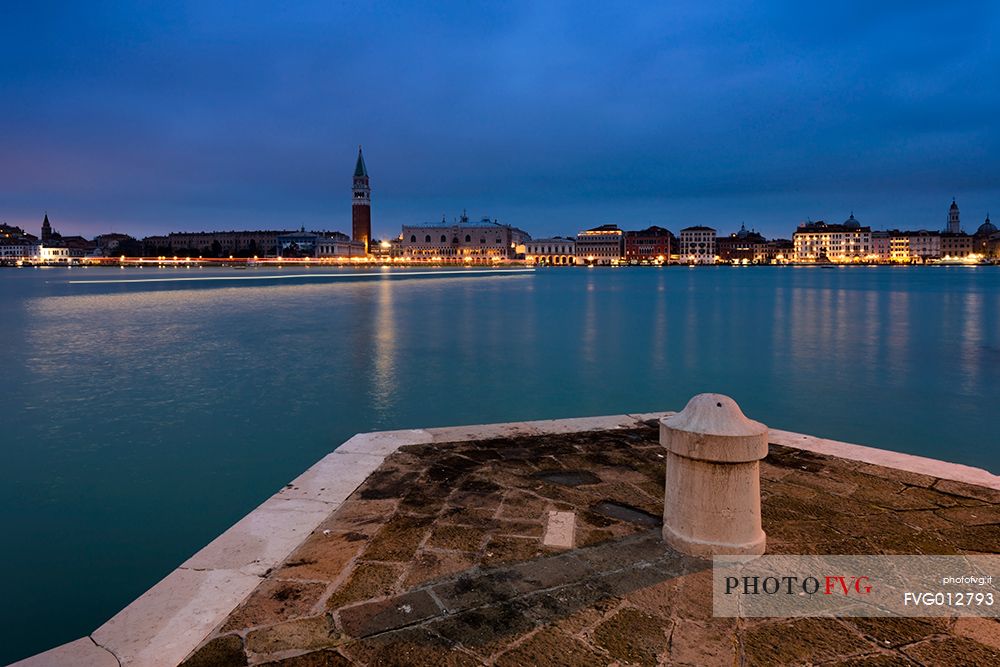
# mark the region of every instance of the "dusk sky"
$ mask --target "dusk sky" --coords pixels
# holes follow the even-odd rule
[[[373,232],[376,237],[396,236],[401,225],[460,215],[497,218],[539,236],[566,234],[607,222],[630,228],[708,224],[727,234],[744,222],[770,236],[787,237],[805,219],[840,222],[852,212],[872,228],[943,228],[952,196],[957,197],[966,231],[974,231],[990,208],[1000,218],[1000,2],[976,2],[758,2],[566,3],[506,3],[487,9],[465,2],[435,4],[299,2],[280,9],[271,2],[6,2],[0,12],[0,218],[37,234],[44,211],[62,234],[130,233],[137,236],[183,230],[262,228],[350,229],[351,178],[358,144],[363,144],[373,190]]]

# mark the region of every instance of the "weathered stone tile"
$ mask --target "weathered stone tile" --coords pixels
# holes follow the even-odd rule
[[[364,557],[368,560],[393,561],[407,562],[411,560],[422,542],[429,532],[432,522],[431,518],[397,515],[388,521],[383,527],[371,540],[364,553]]]
[[[342,628],[351,637],[362,638],[388,631],[400,629],[442,614],[444,612],[427,592],[422,590],[406,593],[390,598],[341,609],[338,614]]]
[[[1000,651],[971,639],[963,637],[953,637],[945,639],[930,640],[904,647],[902,650],[906,655],[923,664],[939,667],[966,667],[972,665],[995,665],[1000,664]]]
[[[325,615],[305,617],[268,626],[252,631],[246,635],[246,648],[249,653],[263,656],[290,650],[311,650],[337,646],[344,638],[337,633],[329,616]]]
[[[952,522],[965,526],[974,526],[990,524],[1000,524],[1000,505],[981,505],[983,506],[965,507],[956,507],[938,510],[935,514]]]
[[[490,606],[467,611],[426,624],[426,628],[450,641],[466,648],[483,657],[487,657],[503,649],[532,630],[534,626],[527,616],[525,607],[515,602],[503,602]]]
[[[519,491],[513,491],[506,493],[498,517],[517,520],[538,520],[542,518],[547,509],[548,502],[533,495]]]
[[[907,485],[926,488],[930,488],[938,480],[934,476],[912,472],[895,468],[890,468],[866,463],[862,463],[855,468],[857,472],[868,475],[885,479],[890,479],[901,482]]]
[[[738,663],[738,646],[734,631],[736,623],[725,623],[734,619],[714,619],[710,621],[699,622],[683,619],[676,619],[671,630],[668,659],[668,663],[695,665],[702,667],[730,667]]]
[[[516,576],[511,583],[515,590],[521,593],[535,592],[551,588],[580,582],[594,573],[593,566],[569,554],[554,557],[538,559],[511,566],[508,570]]]
[[[920,640],[946,631],[947,627],[946,619],[938,618],[880,618],[853,617],[844,619],[847,624],[855,628],[859,633],[872,640],[878,646],[882,648],[894,648]]]
[[[354,664],[335,649],[322,649],[307,653],[258,664],[258,667],[349,667]]]
[[[831,661],[873,652],[876,647],[847,631],[845,627],[834,620],[806,618],[789,621],[763,622],[749,627],[741,635],[746,664],[764,665],[808,664],[823,661]]]
[[[821,663],[826,667],[912,667],[915,663],[908,659],[897,653],[872,653],[833,662],[827,662]]]
[[[350,501],[342,505],[317,527],[317,531],[328,530],[344,532],[360,532],[368,535],[372,534],[386,522],[395,513],[398,503],[396,499],[364,500],[354,496]]]
[[[952,528],[939,531],[941,538],[957,549],[986,553],[1000,553],[1000,525],[992,524],[988,525],[968,526],[956,526]]]
[[[481,562],[484,567],[491,567],[504,564],[527,560],[542,555],[541,544],[538,539],[495,535],[490,538],[482,553]]]
[[[324,531],[315,532],[276,569],[272,576],[288,579],[318,580],[332,582],[340,578],[353,559],[358,555],[367,543],[367,536],[360,532],[328,532]]]
[[[475,667],[481,664],[481,660],[440,636],[430,632],[423,628],[412,628],[388,633],[349,644],[342,649],[352,658],[370,667]]]
[[[945,493],[979,500],[991,503],[1000,503],[1000,489],[996,485],[989,487],[942,479],[937,481],[934,485],[934,489]]]
[[[227,634],[210,640],[197,649],[194,653],[181,663],[180,667],[242,667],[248,664],[244,650],[242,637],[234,634]]]
[[[531,636],[525,641],[496,658],[494,664],[498,667],[522,667],[530,665],[538,667],[575,667],[602,666],[608,663],[607,658],[596,651],[591,647],[557,629],[544,628]]]
[[[933,531],[945,529],[953,527],[953,523],[941,517],[935,512],[931,510],[915,510],[911,511],[900,511],[893,514],[894,519],[904,525],[921,530],[929,530]]]
[[[959,617],[952,628],[953,633],[966,638],[971,639],[988,646],[996,650],[1000,650],[1000,618]]]
[[[492,605],[512,599],[518,594],[512,583],[520,575],[509,569],[497,569],[485,571],[473,571],[462,575],[452,581],[443,582],[433,587],[433,593],[450,614],[469,609]]]
[[[640,665],[655,667],[658,662],[658,656],[668,650],[668,639],[671,622],[632,608],[623,608],[593,630],[593,642],[605,650],[614,658],[626,664]]]
[[[489,528],[449,524],[438,524],[433,528],[425,546],[434,548],[477,553],[483,546],[491,534]]]
[[[327,585],[322,583],[277,579],[266,579],[239,607],[230,614],[220,631],[224,633],[258,626],[271,625],[300,616],[309,615],[314,606],[325,593]]]
[[[376,500],[401,499],[413,490],[423,471],[419,470],[411,470],[393,465],[387,461],[378,469],[373,472],[355,492],[358,498],[362,500]]]
[[[469,570],[477,564],[478,560],[475,554],[453,551],[444,552],[426,551],[420,551],[416,555],[404,583],[404,588],[409,589],[419,586],[427,582]]]
[[[403,569],[402,565],[359,561],[355,565],[349,576],[332,594],[327,603],[327,609],[332,610],[351,604],[388,595],[394,593],[396,584],[402,573]]]

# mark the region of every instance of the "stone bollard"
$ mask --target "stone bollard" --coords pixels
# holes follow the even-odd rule
[[[720,394],[701,394],[692,398],[681,413],[660,419],[660,443],[667,449],[663,539],[676,550],[693,556],[732,555],[758,556],[765,552],[766,537],[761,526],[761,503],[759,473],[759,463],[768,453],[768,429],[765,425],[747,418],[733,399]]]

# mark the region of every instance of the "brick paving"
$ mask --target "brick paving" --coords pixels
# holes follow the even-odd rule
[[[678,555],[661,542],[658,524],[662,512],[664,461],[654,421],[644,428],[403,447],[395,453],[281,565],[267,574],[261,584],[183,664],[187,667],[266,664],[302,667],[337,665],[740,665],[799,664],[850,665],[1000,665],[1000,621],[972,618],[729,619],[712,617],[710,562]],[[770,554],[929,554],[1000,553],[1000,492],[772,445],[762,467],[763,520]],[[574,549],[548,548],[542,541],[550,511],[575,513]]]

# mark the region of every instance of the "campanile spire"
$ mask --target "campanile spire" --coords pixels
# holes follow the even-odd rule
[[[352,240],[364,242],[367,254],[371,238],[371,192],[369,184],[369,179],[360,144],[353,179],[352,218]]]

